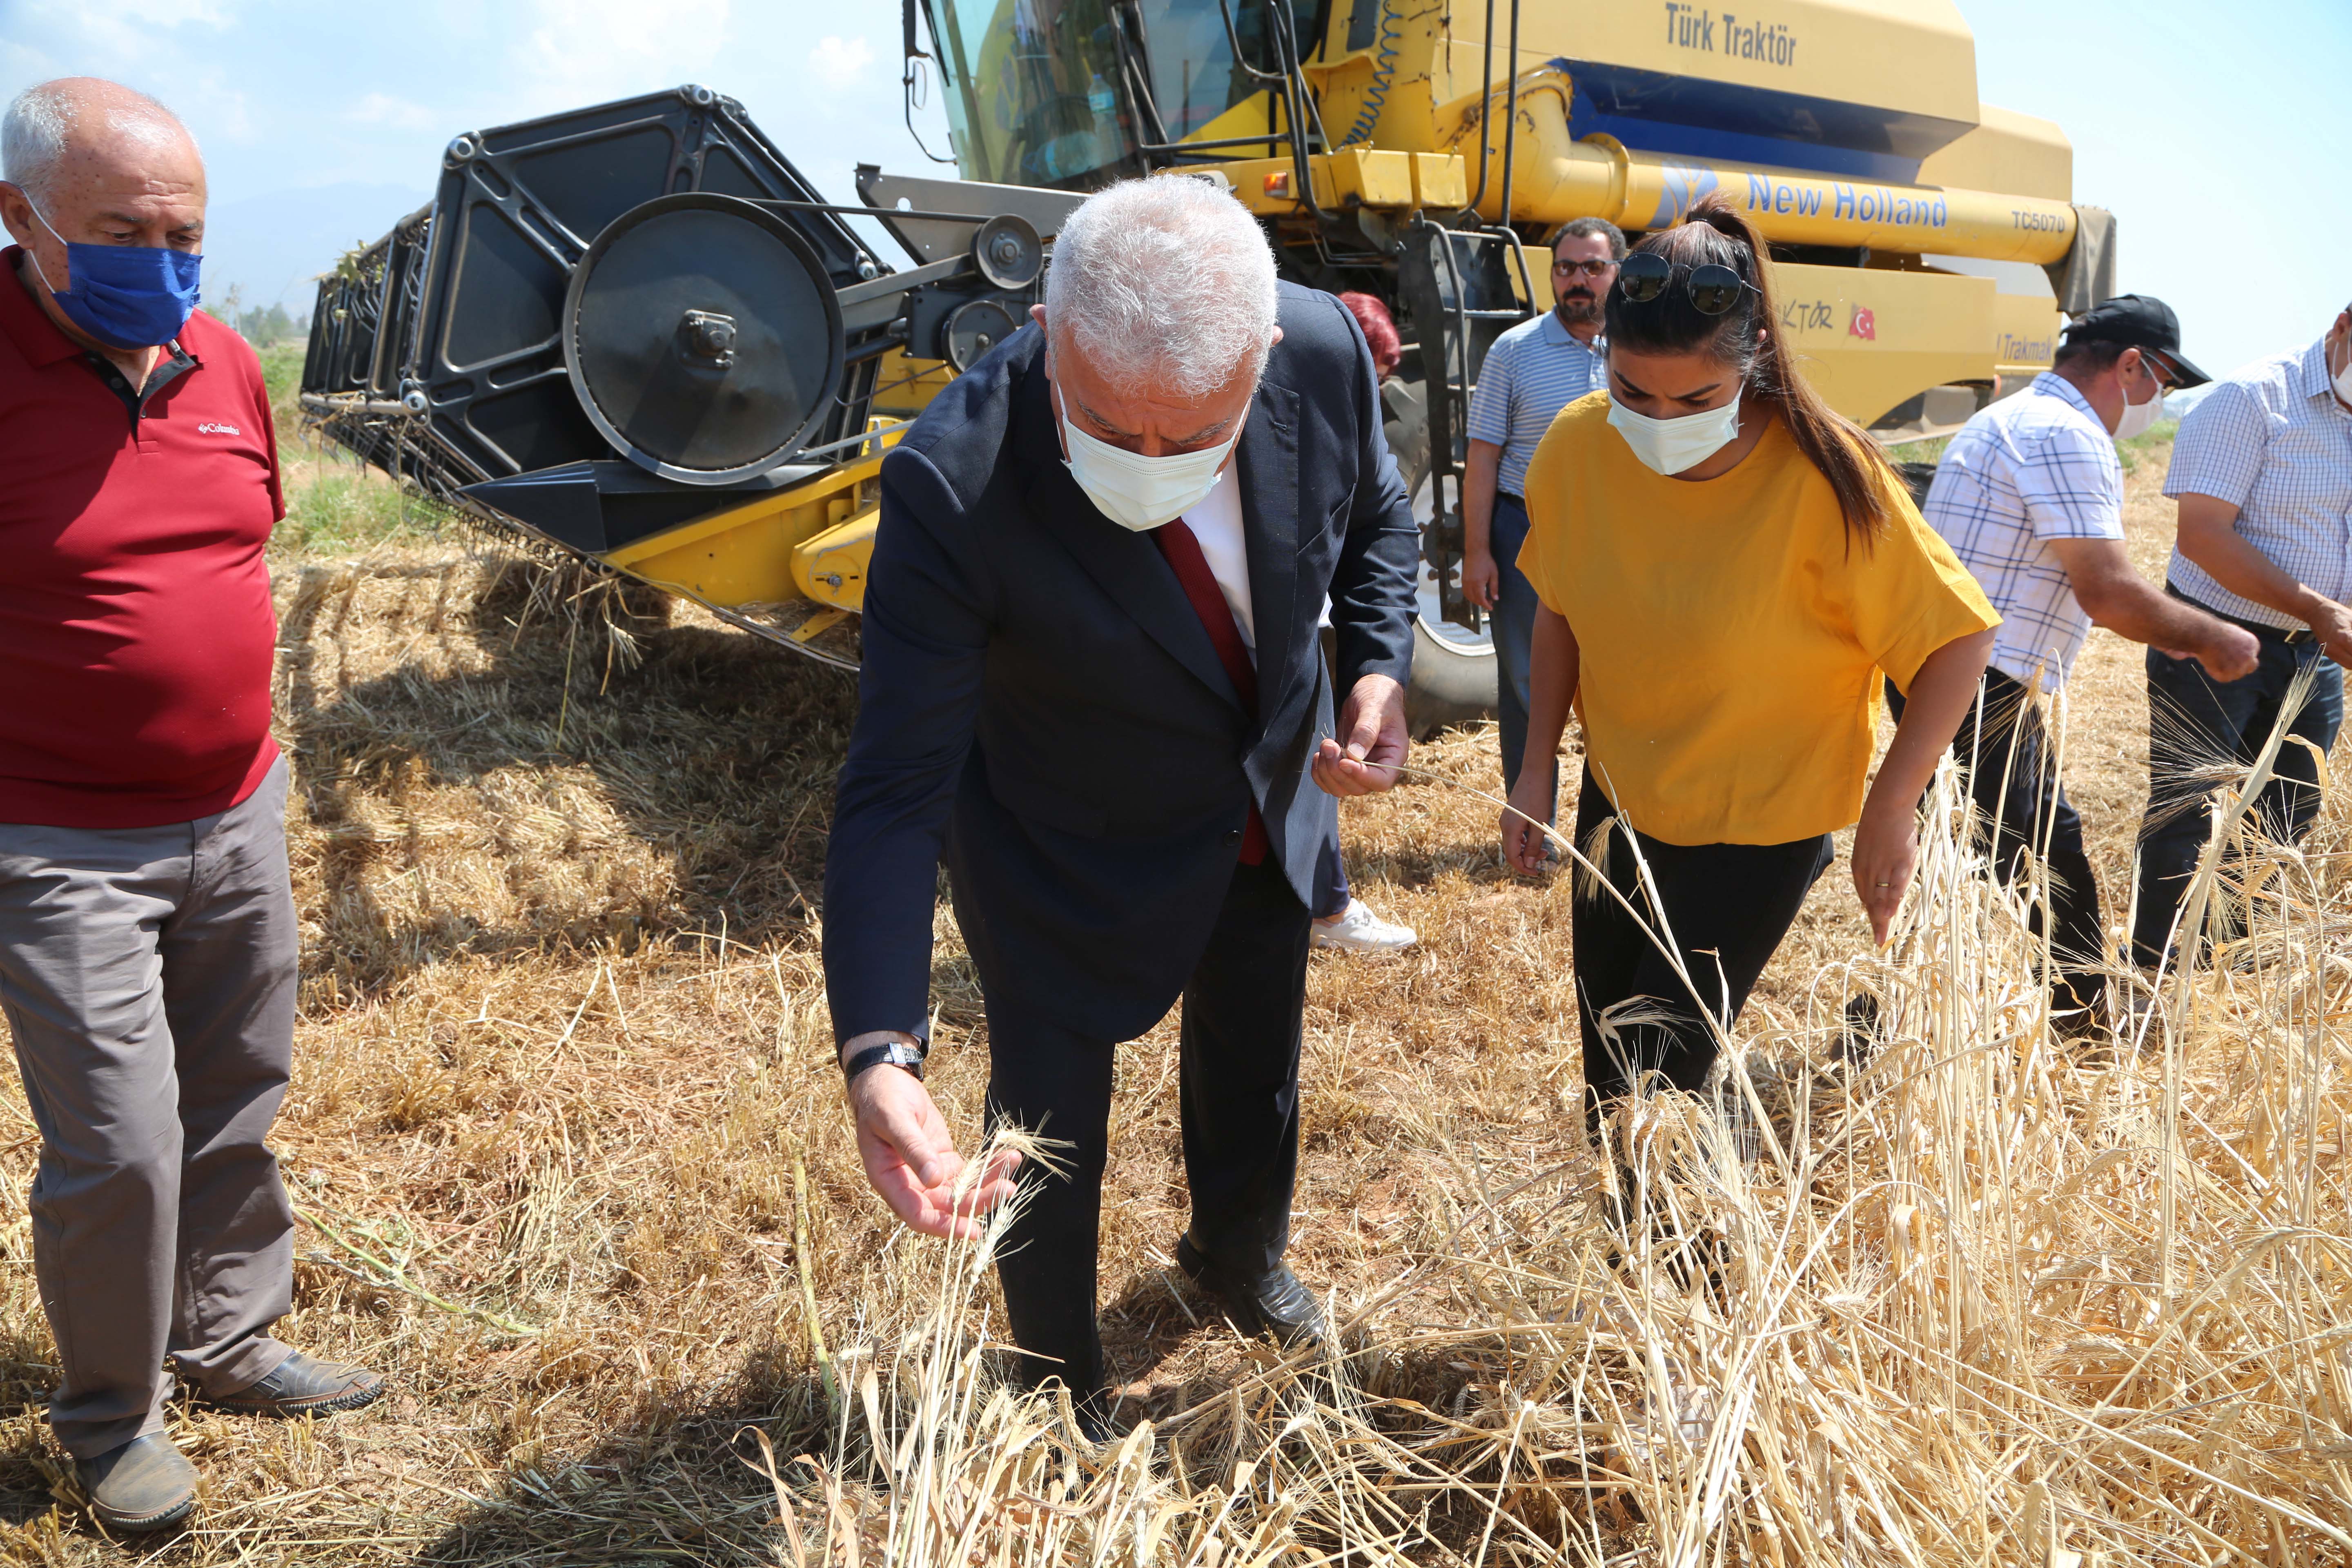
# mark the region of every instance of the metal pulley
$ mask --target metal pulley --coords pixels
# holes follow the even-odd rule
[[[1044,268],[1044,244],[1036,227],[1024,217],[1008,213],[992,216],[978,226],[971,241],[971,253],[976,270],[992,288],[1008,290],[1024,289],[1035,281]]]
[[[1004,303],[990,298],[962,303],[945,321],[940,334],[945,358],[959,374],[966,372],[996,345],[1018,331],[1019,323]]]
[[[842,386],[845,331],[833,285],[809,242],[784,218],[743,199],[691,191],[656,197],[625,212],[602,232],[572,272],[563,315],[563,359],[581,405],[601,435],[625,457],[656,475],[692,485],[722,485],[754,478],[790,460],[814,435]]]

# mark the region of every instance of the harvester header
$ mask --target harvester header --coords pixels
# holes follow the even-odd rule
[[[302,405],[330,438],[481,517],[643,577],[816,658],[853,666],[879,457],[893,436],[950,375],[1016,330],[1042,277],[1047,233],[1077,198],[1057,192],[1019,192],[999,205],[984,187],[863,174],[868,205],[828,204],[729,97],[691,86],[452,138],[434,202],[322,279],[303,382]],[[875,216],[915,265],[898,268],[845,220],[854,213]]]

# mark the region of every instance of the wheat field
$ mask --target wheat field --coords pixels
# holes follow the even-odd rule
[[[2049,1038],[2019,913],[1961,848],[1950,796],[1937,797],[1920,887],[1887,953],[1873,954],[1842,866],[1823,879],[1736,1034],[1748,1065],[1727,1089],[1762,1113],[1764,1154],[1745,1163],[1698,1100],[1662,1101],[1616,1131],[1624,1170],[1678,1226],[1618,1257],[1604,1210],[1616,1185],[1584,1142],[1567,945],[1570,886],[1513,879],[1494,849],[1492,730],[1454,731],[1416,750],[1421,775],[1343,817],[1357,890],[1423,939],[1394,961],[1318,954],[1311,971],[1294,1265],[1343,1323],[1339,1359],[1287,1361],[1234,1339],[1172,1271],[1184,1215],[1171,1022],[1121,1051],[1105,1214],[1103,1306],[1125,1439],[1090,1451],[1055,1406],[1005,1398],[991,1382],[992,1286],[979,1251],[898,1233],[863,1184],[838,1090],[816,952],[830,784],[854,710],[853,685],[683,607],[412,528],[373,543],[328,529],[293,537],[279,558],[279,731],[295,770],[289,821],[305,943],[295,1083],[276,1138],[301,1216],[293,1343],[384,1370],[394,1393],[351,1418],[276,1426],[175,1406],[173,1432],[207,1477],[194,1528],[134,1549],[104,1542],[82,1517],[41,1418],[54,1356],[33,1285],[23,1199],[35,1144],[14,1082],[0,1092],[0,1554],[22,1563],[348,1563],[1265,1564],[2336,1563],[2352,1561],[2352,1271],[2345,1189],[2352,928],[2336,805],[2302,854],[2264,848],[2210,884],[2249,910],[2249,937],[2155,1011],[2141,1051],[2071,1057]],[[2074,686],[2066,766],[2117,923],[2146,771],[2138,651],[2098,632]],[[974,983],[941,901],[934,1089],[961,1139],[976,1134],[986,1050]],[[2155,574],[2171,536],[2160,445],[2141,451],[2130,479],[2132,549]],[[1838,1060],[1839,1018],[1857,990],[1877,996],[1887,1043],[1864,1063]],[[1672,1237],[1703,1235],[1713,1269],[1695,1275]]]

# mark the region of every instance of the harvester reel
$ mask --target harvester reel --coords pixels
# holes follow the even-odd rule
[[[682,192],[649,199],[612,220],[572,272],[563,315],[563,353],[573,390],[596,429],[630,460],[663,478],[692,485],[722,485],[756,478],[787,462],[814,436],[841,388],[845,358],[844,325],[833,284],[810,243],[784,218],[740,198],[707,192]]]

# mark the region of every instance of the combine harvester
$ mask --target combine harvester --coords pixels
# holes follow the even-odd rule
[[[2071,146],[2054,125],[1978,101],[1973,38],[1949,0],[1779,0],[1765,13],[1663,0],[905,0],[906,91],[939,74],[961,180],[892,176],[861,164],[856,207],[827,204],[730,99],[696,86],[455,139],[434,201],[322,281],[303,381],[303,407],[328,437],[439,496],[677,595],[818,659],[852,667],[883,451],[937,390],[1024,321],[1060,220],[1085,192],[1120,176],[1176,174],[1217,180],[1260,216],[1289,279],[1387,300],[1410,352],[1384,391],[1391,441],[1424,517],[1424,580],[1412,698],[1417,729],[1488,710],[1496,689],[1492,650],[1457,584],[1465,401],[1494,337],[1552,303],[1538,244],[1563,221],[1598,215],[1634,236],[1675,222],[1706,192],[1727,193],[1770,239],[1784,338],[1831,404],[1890,442],[1941,434],[2049,364],[2063,321],[2112,292],[2115,226],[2104,211],[2073,205]],[[887,261],[847,219],[870,216],[905,255]]]

